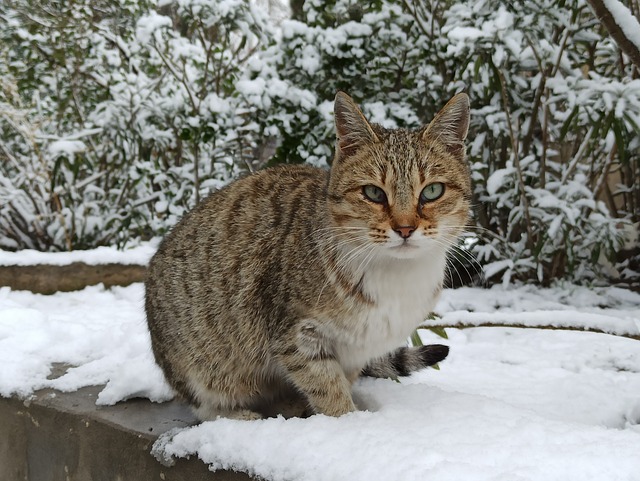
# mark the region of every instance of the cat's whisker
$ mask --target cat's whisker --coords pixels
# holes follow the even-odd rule
[[[359,265],[355,271],[357,274],[359,276],[365,272],[368,265],[373,258],[375,253],[376,247],[371,244],[367,247],[369,248],[368,252],[365,252],[364,256],[363,256]]]
[[[446,263],[447,275],[451,283],[453,283],[454,277],[453,273],[455,272],[461,282],[461,278],[459,272],[455,269],[453,265],[448,262]]]
[[[481,226],[474,225],[465,225],[452,225],[454,226],[448,225],[444,227],[451,228],[462,229],[462,230],[473,234],[477,234],[480,236],[486,236],[492,239],[496,239],[501,240],[501,239],[496,233],[491,230]]]
[[[452,242],[448,242],[446,239],[438,238],[431,238],[432,241],[444,247],[450,251],[455,249],[459,246]],[[458,276],[461,283],[464,284],[464,282],[457,268],[451,264],[450,260],[448,258],[447,265],[450,266],[455,271]],[[469,278],[472,279],[474,278],[463,263],[462,266],[465,270]]]
[[[322,247],[328,251],[333,252],[339,251],[344,246],[350,244],[361,244],[367,242],[368,240],[367,236],[362,233],[355,236],[352,231],[344,232],[339,232],[335,234],[328,233],[328,227],[322,234],[318,236],[317,240],[321,243]],[[310,251],[305,255],[305,259],[318,254],[315,251]],[[362,229],[365,230],[369,229]]]
[[[359,230],[368,231],[369,229],[368,227],[360,226],[332,226],[328,227],[316,229],[313,231],[315,232],[332,231],[353,230]]]
[[[361,236],[359,237],[351,237],[347,239],[343,239],[338,242],[333,243],[332,247],[335,249],[339,249],[343,247],[344,246],[351,244],[360,245],[364,244],[368,242],[368,237],[365,237]]]
[[[338,274],[334,271],[344,266],[350,264],[350,262],[359,256],[368,249],[372,249],[370,250],[373,251],[373,246],[365,244],[361,244],[348,251],[341,253],[335,261],[335,266],[331,266],[330,271],[332,271],[331,274]],[[322,294],[331,281],[331,277],[328,277],[320,291],[317,298],[316,302],[316,306],[319,304]]]
[[[457,244],[457,237],[451,236],[449,241],[446,234],[442,235],[443,239],[432,239],[437,242],[446,242],[446,244],[450,250],[458,252],[469,264],[474,270],[477,277],[481,279],[483,284],[487,282],[481,265],[471,253]],[[467,268],[467,265],[463,263],[462,266],[465,270],[470,280],[475,278]],[[457,268],[455,268],[456,272],[457,272],[461,282],[463,282]],[[449,259],[448,264],[452,263]]]
[[[338,261],[344,264],[349,264],[363,253],[363,252],[372,247],[370,244],[363,244],[348,252],[345,256],[339,257]]]

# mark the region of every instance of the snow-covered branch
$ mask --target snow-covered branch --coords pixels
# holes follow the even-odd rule
[[[628,56],[638,69],[640,69],[640,24],[638,20],[628,8],[623,3],[618,0],[587,0],[597,16],[624,53]]]

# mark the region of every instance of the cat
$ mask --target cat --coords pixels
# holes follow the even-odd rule
[[[150,263],[145,284],[145,307],[155,358],[173,389],[192,406],[200,421],[218,418],[259,419],[281,397],[296,417],[319,413],[337,417],[356,410],[351,391],[352,384],[361,374],[378,377],[404,376],[446,358],[449,348],[441,345],[406,347],[406,339],[431,312],[442,288],[447,254],[468,221],[471,187],[464,146],[469,124],[469,100],[465,93],[456,94],[426,127],[419,130],[387,129],[369,122],[348,94],[337,92],[334,113],[337,136],[335,155],[330,170],[304,165],[271,167],[244,177],[211,194],[183,218],[165,238]]]

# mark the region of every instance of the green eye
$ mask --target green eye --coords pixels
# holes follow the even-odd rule
[[[372,202],[381,204],[386,203],[387,200],[385,192],[380,188],[376,186],[372,185],[367,185],[363,187],[363,193],[366,198]]]
[[[437,182],[428,185],[424,188],[420,194],[420,201],[423,203],[434,201],[443,195],[445,188],[443,183]]]

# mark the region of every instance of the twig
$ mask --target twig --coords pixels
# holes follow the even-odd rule
[[[582,159],[586,150],[592,135],[594,131],[594,127],[590,126],[579,148],[571,162],[563,174],[562,179],[562,183],[564,184],[568,178],[573,172]]]
[[[528,236],[527,241],[527,245],[529,249],[533,250],[534,244],[533,228],[529,210],[529,203],[526,194],[524,179],[519,157],[519,153],[518,144],[513,130],[506,87],[506,83],[503,72],[496,68],[500,80],[502,99],[508,126],[513,152],[514,165],[516,168],[521,200],[523,206],[526,224],[526,228]]]
[[[469,324],[461,323],[453,325],[437,324],[429,324],[418,327],[418,329],[428,329],[437,328],[444,329],[448,328],[453,329],[465,329],[485,327],[519,328],[522,329],[536,329],[569,331],[588,332],[611,335],[636,340],[640,340],[640,334],[618,333],[607,332],[601,329],[588,327],[564,326],[542,325],[528,326],[523,324],[511,323],[487,323]]]
[[[594,187],[594,197],[598,198],[597,197],[606,182],[607,176],[608,178],[610,168],[617,153],[617,144],[614,143],[599,177]]]

